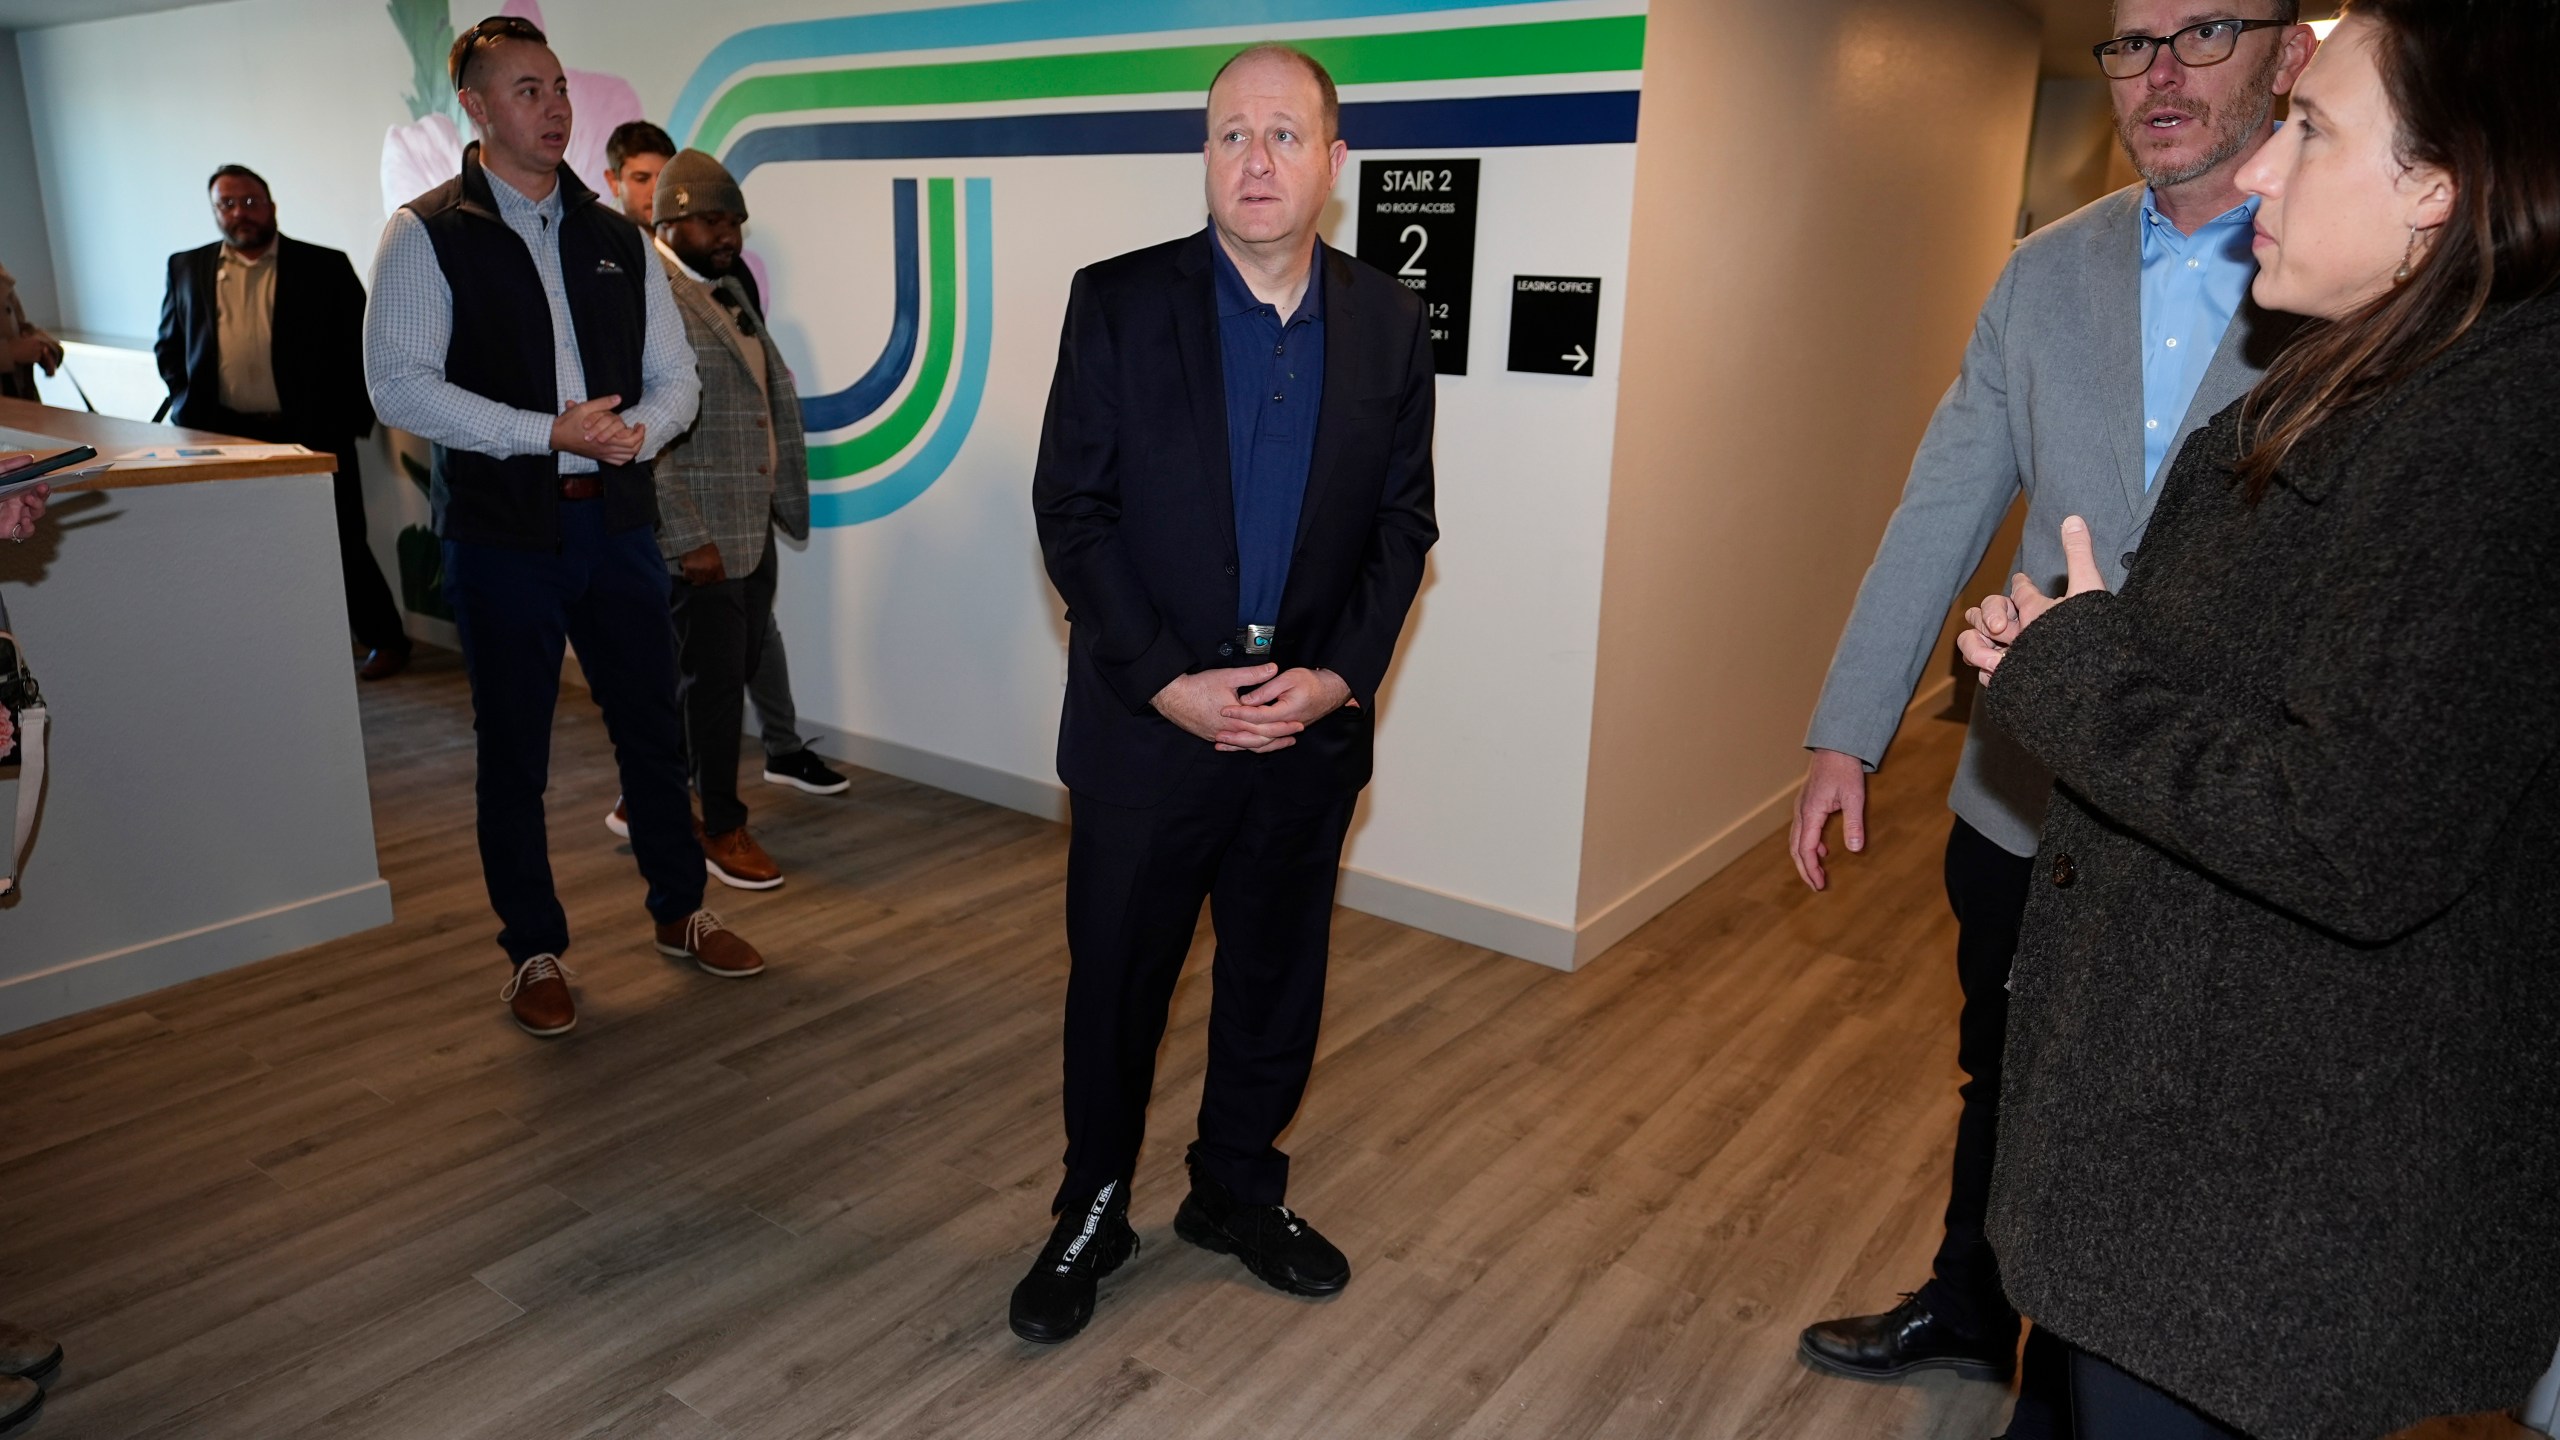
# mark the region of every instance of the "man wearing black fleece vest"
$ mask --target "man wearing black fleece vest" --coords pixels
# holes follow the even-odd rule
[[[465,151],[460,175],[395,212],[377,256],[365,334],[367,380],[380,418],[434,442],[432,504],[453,608],[471,681],[478,743],[478,837],[486,881],[513,973],[502,994],[517,1024],[536,1036],[566,1033],[577,1017],[562,958],[570,938],[548,863],[542,799],[564,642],[574,644],[614,743],[658,948],[719,977],[760,973],[763,958],[702,906],[705,874],[679,753],[675,651],[665,570],[657,555],[651,457],[692,420],[699,393],[691,353],[662,272],[637,231],[610,211],[562,164],[572,119],[564,73],[538,28],[499,16],[465,31],[451,51],[451,78],[481,138]]]

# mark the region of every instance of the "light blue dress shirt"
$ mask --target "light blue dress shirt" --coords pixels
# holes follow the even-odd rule
[[[2258,198],[2254,196],[2187,235],[2158,210],[2152,193],[2146,189],[2142,214],[2140,290],[2144,345],[2143,374],[2145,488],[2156,483],[2184,417],[2256,272],[2251,243]]]

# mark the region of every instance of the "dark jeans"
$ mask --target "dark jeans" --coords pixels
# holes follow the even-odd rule
[[[299,444],[334,456],[333,497],[348,623],[358,642],[368,649],[405,653],[411,646],[401,614],[369,545],[361,479],[354,442],[349,436],[320,437],[298,427],[288,415],[240,416],[234,428],[245,438],[280,444]]]
[[[1974,1334],[2003,1333],[2019,1320],[2002,1289],[1998,1262],[1984,1232],[1996,1149],[1999,1097],[2009,998],[2007,983],[2034,874],[2033,858],[2014,856],[1959,818],[1951,828],[1944,861],[1944,885],[1959,926],[1957,966],[1963,1001],[1959,1022],[1959,1065],[1965,1073],[1942,1242],[1920,1299],[1933,1313]],[[2065,1440],[2072,1434],[2067,1399],[2067,1352],[2041,1330],[2029,1332],[2021,1365],[2020,1394],[2008,1433],[2016,1440]]]
[[[1247,1204],[1278,1204],[1285,1195],[1289,1159],[1274,1144],[1296,1112],[1311,1070],[1321,1016],[1337,869],[1356,794],[1284,794],[1261,756],[1218,754],[1202,757],[1164,802],[1145,809],[1122,808],[1074,794],[1066,908],[1071,967],[1065,1022],[1066,1178],[1053,1210],[1134,1173],[1170,1000],[1205,899],[1210,903],[1216,939],[1207,1069],[1192,1163]]]
[[[2070,1391],[2079,1440],[2249,1440],[2242,1432],[2224,1425],[2088,1351],[2073,1349],[2069,1355]]]
[[[646,909],[659,922],[680,921],[702,906],[704,860],[694,839],[679,746],[676,657],[665,566],[648,527],[607,535],[600,501],[563,502],[561,543],[558,551],[526,551],[448,540],[442,544],[446,583],[471,684],[477,739],[478,840],[487,888],[502,925],[499,943],[514,964],[541,953],[565,954],[570,936],[549,868],[543,801],[565,641],[573,643],[614,747],[638,865],[649,885]]]
[[[671,609],[677,640],[685,751],[707,834],[725,834],[746,824],[748,813],[738,794],[737,772],[743,737],[745,685],[762,662],[775,593],[776,546],[768,542],[760,563],[748,574],[697,587],[678,576],[671,579]]]

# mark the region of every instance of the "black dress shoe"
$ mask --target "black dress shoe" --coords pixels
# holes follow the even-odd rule
[[[1889,1379],[1927,1368],[1944,1368],[1975,1377],[2007,1381],[2014,1370],[2018,1333],[2015,1321],[1990,1336],[1967,1336],[1925,1307],[1915,1294],[1906,1294],[1894,1309],[1883,1314],[1842,1318],[1818,1323],[1802,1331],[1799,1350],[1806,1362],[1829,1372],[1859,1378]]]
[[[1044,1344],[1060,1343],[1078,1334],[1092,1320],[1100,1277],[1111,1274],[1137,1252],[1140,1241],[1127,1218],[1126,1181],[1106,1185],[1089,1203],[1064,1210],[1032,1267],[1012,1291],[1009,1327],[1021,1339]]]
[[[1237,1255],[1252,1273],[1277,1289],[1300,1296],[1325,1297],[1342,1291],[1351,1275],[1347,1257],[1304,1220],[1282,1205],[1244,1205],[1219,1183],[1194,1171],[1191,1190],[1176,1214],[1175,1231],[1183,1240],[1210,1251]]]

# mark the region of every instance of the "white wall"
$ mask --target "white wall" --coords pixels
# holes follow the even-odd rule
[[[1662,5],[1655,13],[1637,182],[1627,369],[1617,429],[1576,949],[1586,958],[1782,824],[1805,763],[1801,740],[1823,673],[1932,407],[1953,376],[1974,314],[2008,252],[2035,94],[2036,28],[2001,0],[1791,0],[1784,4]]]
[[[168,255],[219,239],[205,196],[209,172],[223,163],[245,163],[270,180],[282,228],[299,238],[345,250],[365,269],[384,220],[374,176],[384,128],[409,118],[401,97],[409,62],[380,6],[300,0],[239,0],[227,4],[24,32],[19,37],[65,326],[92,338],[148,341],[155,332]]]
[[[0,31],[0,197],[9,197],[0,203],[0,266],[9,270],[17,285],[20,301],[36,325],[59,331],[61,325],[37,165],[14,33]]]

